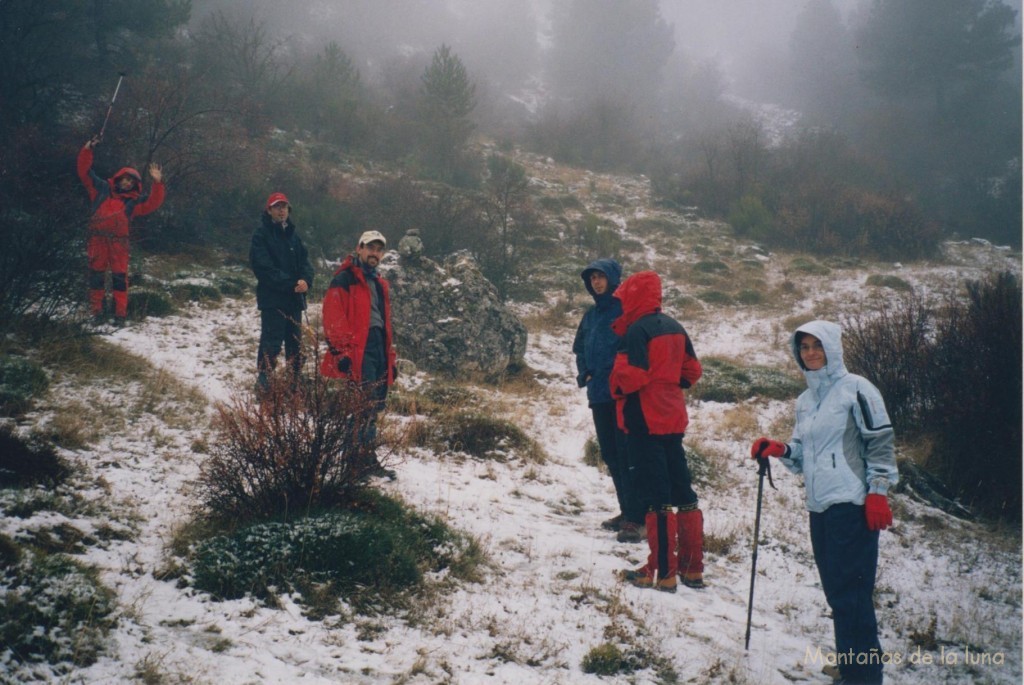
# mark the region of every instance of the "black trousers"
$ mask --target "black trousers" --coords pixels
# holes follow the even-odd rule
[[[296,378],[302,366],[301,349],[301,309],[286,311],[275,309],[260,310],[261,328],[258,352],[257,369],[262,374],[267,374],[276,367],[276,362],[283,344],[286,358]]]
[[[880,647],[873,595],[877,567],[879,532],[867,529],[863,505],[840,503],[831,506],[821,513],[810,512],[810,530],[813,553],[827,601],[832,611],[838,664],[845,682],[874,685],[882,683],[882,668]]]
[[[668,506],[691,508],[696,506],[698,499],[692,487],[692,480],[682,443],[683,434],[657,435],[631,433],[627,437],[630,463],[635,467],[637,496],[644,511],[657,511]]]
[[[644,510],[637,506],[634,485],[634,477],[629,459],[625,433],[618,428],[614,401],[591,405],[597,440],[602,459],[608,468],[613,482],[620,511],[626,520],[639,524],[643,522]]]
[[[362,363],[360,386],[365,394],[368,402],[360,436],[361,443],[368,449],[373,449],[376,443],[377,430],[376,425],[378,413],[384,410],[388,390],[387,379],[389,371],[384,332],[380,327],[373,327],[369,331]]]

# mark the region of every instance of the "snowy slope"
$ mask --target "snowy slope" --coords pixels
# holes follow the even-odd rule
[[[203,435],[204,420],[183,431],[153,426],[154,417],[143,415],[132,428],[74,456],[110,484],[113,496],[135,511],[141,530],[136,539],[86,553],[118,594],[122,611],[107,657],[63,680],[70,682],[126,682],[156,673],[167,682],[226,683],[528,683],[671,682],[673,671],[680,682],[828,683],[814,655],[830,650],[831,625],[811,557],[798,478],[776,472],[777,491],[766,489],[750,652],[743,649],[757,476],[745,457],[752,434],[734,429],[736,407],[707,402],[694,404],[688,441],[714,462],[715,481],[700,490],[708,537],[720,545],[707,559],[708,589],[670,595],[623,586],[614,573],[642,563],[646,545],[617,543],[598,523],[615,513],[610,479],[581,462],[583,444],[592,431],[583,393],[574,386],[570,349],[574,320],[562,327],[531,334],[527,362],[542,372],[543,392],[505,397],[525,429],[545,446],[550,460],[543,465],[459,460],[419,451],[398,456],[398,481],[381,485],[479,538],[496,566],[481,584],[468,584],[430,606],[415,626],[389,617],[360,618],[351,623],[308,621],[287,598],[282,609],[269,609],[249,600],[220,602],[152,575],[166,560],[165,545],[194,502],[188,491],[204,455],[188,448]],[[900,501],[895,528],[883,534],[877,596],[884,648],[903,663],[888,670],[895,683],[1021,682],[1020,539],[1000,537],[909,501]],[[110,339],[192,384],[214,403],[249,388],[257,328],[252,300],[233,300],[216,309],[196,307],[183,316],[148,321],[114,334]],[[763,320],[719,315],[687,324],[699,353],[786,365],[785,351],[765,340]],[[581,662],[589,650],[607,641],[639,649],[663,668],[603,679],[582,673]],[[924,631],[933,616],[948,642],[931,659],[957,657],[959,664],[909,664],[916,651],[909,634]],[[787,403],[767,402],[743,408],[762,432],[788,415]],[[856,282],[834,279],[816,291],[818,298],[850,297],[864,277],[856,273]],[[918,268],[907,277],[943,280],[951,268],[986,270],[992,266],[964,257],[973,266]],[[964,649],[1002,663],[967,665]],[[899,520],[910,511],[916,522]]]
[[[191,489],[211,439],[203,412],[251,387],[258,328],[255,304],[249,297],[140,323],[112,334],[109,339],[190,385],[200,399],[193,420],[167,425],[156,411],[133,411],[130,426],[66,456],[83,466],[97,485],[83,496],[104,501],[136,521],[137,536],[86,549],[85,559],[103,569],[102,579],[117,591],[121,611],[106,654],[94,665],[59,678],[31,668],[41,679],[73,683],[174,682],[205,683],[694,683],[827,683],[820,658],[831,649],[831,624],[812,559],[799,479],[778,468],[775,491],[766,487],[750,650],[743,650],[757,479],[747,457],[750,441],[762,433],[788,438],[793,403],[757,401],[737,405],[691,401],[691,427],[685,443],[710,463],[712,475],[698,489],[706,520],[708,589],[671,595],[624,586],[614,573],[643,563],[647,545],[618,543],[598,523],[616,513],[610,478],[582,461],[583,447],[593,428],[583,392],[576,388],[570,347],[578,315],[530,332],[526,362],[539,373],[541,392],[482,389],[547,450],[544,464],[454,458],[417,449],[396,455],[397,481],[379,485],[477,537],[494,564],[481,584],[463,584],[449,596],[425,599],[415,621],[382,616],[310,621],[287,596],[276,610],[247,599],[221,602],[158,577],[168,561],[167,544],[196,504]],[[989,531],[895,495],[896,525],[882,535],[877,591],[883,648],[896,663],[886,671],[895,683],[1021,683],[1021,553],[1019,533]],[[783,258],[763,255],[765,293],[787,278],[800,294],[789,307],[670,310],[689,330],[698,354],[793,370],[785,345],[784,318],[882,307],[896,293],[866,286],[864,269],[835,270],[827,277],[784,273]],[[963,281],[1006,268],[1020,274],[1019,258],[984,243],[949,243],[941,265],[874,265],[936,296]],[[630,221],[651,212],[645,181],[551,169],[544,170],[555,191],[574,193],[594,212],[589,189],[611,187],[634,206],[628,214],[603,214],[626,235]],[[581,663],[590,650],[609,641],[654,666],[628,675],[600,677],[583,673]],[[141,390],[105,383],[88,388],[54,388],[50,396],[123,405]],[[640,259],[664,274],[693,254],[665,254],[648,242]],[[1,533],[51,525],[62,515],[47,511],[27,520],[2,519]],[[918,650],[911,635],[926,633],[934,617],[939,645],[933,652]],[[84,518],[67,521],[87,533],[98,522]],[[666,292],[686,287],[666,276]],[[717,241],[713,226],[699,226]]]

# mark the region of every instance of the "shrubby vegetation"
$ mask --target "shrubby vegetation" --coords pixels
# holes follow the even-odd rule
[[[270,391],[257,396],[246,393],[237,397],[231,404],[218,406],[214,427],[219,437],[211,448],[210,458],[204,462],[199,479],[199,494],[204,507],[216,517],[231,521],[248,521],[279,516],[300,516],[309,511],[346,504],[357,486],[369,473],[373,461],[359,445],[358,435],[364,428],[366,409],[374,404],[355,384],[333,383],[317,374],[295,388],[285,373],[278,373],[272,378]]]
[[[787,400],[795,398],[807,387],[803,379],[773,368],[757,366],[740,366],[728,360],[711,357],[701,359],[703,370],[703,376],[694,387],[687,391],[690,397],[697,400],[735,403],[758,397],[769,399]]]
[[[49,380],[45,372],[40,365],[24,357],[4,354],[0,354],[0,415],[16,415],[24,412],[30,407],[33,400],[45,393],[49,386]]]
[[[354,604],[394,603],[401,592],[424,583],[424,572],[446,572],[462,579],[473,579],[480,552],[474,540],[448,527],[439,519],[421,516],[396,500],[369,491],[359,491],[345,509],[320,511],[289,520],[255,522],[230,533],[214,535],[196,543],[191,554],[191,583],[221,599],[234,599],[250,594],[275,604],[277,595],[298,592],[311,610],[336,614],[339,595]]]
[[[28,551],[15,563],[4,565],[0,577],[0,641],[4,646],[0,656],[0,662],[44,662],[81,666],[95,662],[103,647],[103,636],[115,624],[112,615],[116,607],[115,593],[101,583],[96,570],[63,554],[43,554]],[[9,540],[5,546],[11,549]]]
[[[4,667],[44,662],[58,665],[58,672],[93,663],[102,650],[104,634],[114,625],[115,593],[101,583],[96,569],[61,552],[80,551],[84,536],[70,524],[61,524],[50,529],[41,526],[29,537],[16,540],[0,534],[0,662]],[[23,438],[6,425],[0,428],[0,507],[6,516],[27,517],[39,510],[59,510],[70,516],[76,514],[75,494],[58,492],[73,474],[70,466],[56,454],[53,446],[36,436]]]
[[[962,502],[982,513],[1019,521],[1021,514],[1021,425],[1022,381],[1019,361],[1022,342],[1021,284],[1013,274],[1001,273],[986,281],[966,283],[966,298],[951,295],[940,307],[929,307],[915,291],[905,296],[899,306],[855,317],[846,323],[844,336],[849,368],[875,382],[882,392],[899,438],[909,443],[930,445],[930,451],[923,455],[927,466],[941,477]]]

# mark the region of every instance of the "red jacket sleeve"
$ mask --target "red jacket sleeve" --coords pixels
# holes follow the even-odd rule
[[[323,326],[326,339],[329,349],[341,356],[352,357],[352,349],[355,345],[353,332],[348,313],[348,295],[344,289],[339,287],[331,287],[325,295],[322,307]]]
[[[632,365],[629,360],[627,353],[625,351],[617,353],[609,379],[610,387],[613,397],[620,398],[638,391],[650,382],[650,377],[647,369]]]
[[[686,349],[686,353],[683,358],[680,370],[680,385],[687,388],[691,387],[702,377],[702,366],[698,358],[694,354],[691,342],[687,335]]]
[[[94,184],[90,174],[94,158],[93,150],[87,147],[83,147],[78,154],[77,163],[77,173],[80,180],[85,187],[89,196],[90,203],[95,200],[98,192]]]
[[[162,183],[154,183],[148,196],[144,201],[136,205],[132,213],[132,217],[142,216],[151,213],[161,206],[165,197],[165,185]]]

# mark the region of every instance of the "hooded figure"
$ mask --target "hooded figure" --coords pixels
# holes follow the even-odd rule
[[[105,294],[105,277],[107,270],[111,272],[112,292],[115,309],[115,320],[122,326],[127,318],[128,287],[127,272],[129,260],[129,235],[132,219],[153,212],[161,206],[165,196],[165,190],[159,165],[151,164],[149,170],[154,182],[150,193],[144,191],[141,174],[135,168],[123,167],[106,180],[92,170],[94,157],[93,148],[99,139],[93,138],[80,150],[77,161],[77,173],[88,194],[91,205],[87,251],[89,266],[89,297],[91,314],[97,322],[101,321]]]
[[[703,587],[703,520],[682,443],[688,423],[684,391],[699,380],[703,371],[688,334],[678,322],[661,311],[662,297],[661,280],[654,271],[636,273],[624,281],[614,295],[622,301],[623,314],[613,324],[613,330],[624,336],[610,376],[611,395],[616,399],[619,425],[627,434],[629,460],[635,471],[638,497],[646,510],[645,525],[650,552],[646,566],[623,573],[625,578],[635,586],[675,592],[678,574],[685,585],[696,588]]]
[[[613,296],[621,281],[621,266],[614,259],[599,259],[590,263],[580,274],[586,288],[594,300],[594,305],[588,308],[578,326],[572,349],[575,356],[578,387],[586,387],[588,402],[592,412],[597,440],[602,457],[611,475],[620,512],[600,525],[604,528],[618,531],[617,538],[623,542],[639,542],[643,539],[640,530],[643,523],[643,511],[638,508],[634,494],[633,479],[628,460],[625,435],[617,425],[614,400],[609,387],[609,377],[621,337],[610,328],[612,324],[622,313],[621,302]]]
[[[576,360],[578,386],[587,388],[588,401],[590,405],[613,401],[608,384],[609,377],[620,338],[611,328],[612,323],[622,314],[622,302],[613,296],[621,281],[621,267],[614,259],[599,259],[590,263],[580,274],[587,290],[594,299],[594,305],[587,310],[579,324],[573,345],[573,350]],[[605,276],[607,283],[601,293],[596,293],[591,280],[595,272]]]
[[[797,399],[795,428],[788,444],[762,437],[752,443],[751,457],[778,457],[791,472],[803,474],[813,552],[827,602],[832,609],[837,660],[843,682],[875,684],[882,682],[882,658],[873,599],[878,553],[879,531],[892,524],[892,513],[887,500],[888,489],[898,481],[894,450],[894,433],[880,392],[870,381],[845,369],[840,326],[820,319],[800,326],[790,339],[790,349],[809,386]]]
[[[865,378],[848,372],[844,364],[840,327],[834,323],[818,320],[800,326],[790,339],[791,351],[807,382],[808,388],[797,400],[796,421],[788,457],[782,461],[791,472],[804,474],[807,510],[821,513],[831,505],[842,502],[863,505],[868,492],[885,496],[898,479],[894,450],[894,432],[879,390]],[[807,334],[820,340],[826,362],[820,369],[810,370],[801,358],[801,342]]]

